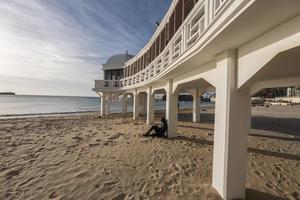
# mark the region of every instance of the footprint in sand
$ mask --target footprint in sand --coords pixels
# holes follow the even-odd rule
[[[89,147],[94,147],[100,145],[100,143],[91,143],[90,142]]]
[[[274,188],[274,186],[272,182],[268,182],[264,184],[269,188],[272,189]]]
[[[107,175],[111,174],[112,173],[110,169],[104,168],[103,171],[104,174]]]
[[[110,140],[115,140],[122,136],[124,134],[119,133],[118,134],[110,136],[110,137],[107,138]]]
[[[149,163],[147,166],[148,171],[149,170],[153,169],[154,165],[154,163]]]
[[[112,187],[117,185],[121,182],[117,181],[111,181],[103,183],[103,187]]]
[[[149,187],[147,187],[147,183],[146,182],[142,182],[141,184],[140,182],[139,191],[142,191],[144,194],[145,190]]]
[[[283,167],[282,169],[281,165],[274,165],[274,166],[276,170],[277,171],[282,172],[283,171]]]
[[[11,170],[5,174],[6,179],[8,180],[15,176],[17,176],[21,173],[19,172],[23,169],[15,169]]]
[[[264,173],[256,170],[255,169],[254,173],[259,176],[262,177],[265,175]]]
[[[78,136],[76,136],[74,137],[71,138],[78,141],[83,140],[83,138]]]
[[[55,191],[53,192],[48,196],[50,197],[48,198],[53,199],[57,197],[57,195]]]
[[[120,194],[119,194],[116,196],[111,199],[113,200],[124,200],[126,198],[127,194],[126,193],[122,193]]]

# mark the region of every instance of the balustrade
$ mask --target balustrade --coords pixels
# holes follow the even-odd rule
[[[161,73],[166,69],[177,59],[186,51],[192,47],[196,43],[197,43],[208,27],[220,13],[224,6],[226,2],[231,0],[198,0],[189,14],[185,19],[170,41],[162,48],[160,53],[157,57],[152,60],[153,61],[146,66],[146,55],[142,52],[148,52],[149,49],[144,49],[135,57],[130,60],[126,63],[126,67],[128,67],[144,56],[145,58],[145,63],[146,67],[140,71],[132,75],[121,80],[122,87],[126,87],[131,86],[136,84],[140,84],[144,82],[149,81]],[[149,44],[146,46],[150,47],[153,45]],[[213,16],[211,20],[211,16]]]
[[[122,82],[123,81],[117,80],[95,80],[95,85],[94,90],[98,91],[105,90],[116,90],[124,86]]]

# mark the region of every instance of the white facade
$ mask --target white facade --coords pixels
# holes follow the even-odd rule
[[[224,199],[245,198],[245,192],[247,165],[247,138],[250,128],[250,96],[265,88],[276,87],[290,87],[300,85],[300,1],[294,0],[256,0],[199,0],[184,20],[165,47],[154,51],[156,56],[150,63],[146,63],[145,57],[157,39],[161,34],[178,4],[179,0],[174,0],[162,22],[147,45],[134,57],[124,64],[125,75],[129,75],[120,80],[120,86],[115,88],[98,87],[97,92],[123,94],[132,94],[134,101],[133,119],[138,119],[140,111],[140,104],[147,102],[147,123],[151,123],[153,119],[153,97],[156,91],[164,90],[166,94],[166,117],[168,121],[168,131],[169,137],[177,137],[177,109],[178,93],[182,91],[189,91],[195,99],[205,92],[215,88],[216,92],[215,126],[214,141],[213,170],[212,184]],[[198,102],[193,102],[193,120],[199,123],[200,117]],[[141,92],[147,93],[147,101],[139,101],[139,96]]]

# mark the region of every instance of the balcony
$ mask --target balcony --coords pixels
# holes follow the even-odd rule
[[[147,45],[134,57],[125,63],[124,70],[125,77],[121,80],[123,89],[129,89],[141,86],[150,82],[170,70],[172,64],[177,60],[182,57],[183,54],[193,48],[193,46],[202,46],[199,43],[203,36],[212,26],[222,13],[226,11],[226,6],[233,2],[233,0],[201,0],[197,1],[192,9],[175,32],[169,41],[162,44],[162,38],[166,37],[161,35],[164,32],[166,24],[168,24],[174,12],[178,6],[177,5],[183,0],[175,0],[171,6],[169,11],[166,15],[161,24]],[[155,55],[150,63],[149,62],[148,53],[153,51],[152,56]],[[159,40],[158,44],[155,43]]]
[[[96,92],[110,91],[114,91],[119,90],[122,86],[122,82],[118,80],[95,80],[95,87],[92,89]]]

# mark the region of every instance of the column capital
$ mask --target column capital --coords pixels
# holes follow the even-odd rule
[[[219,54],[218,54],[216,58],[217,62],[219,62],[225,59],[231,58],[235,58],[237,53],[237,50],[233,49],[232,50],[228,50]]]

